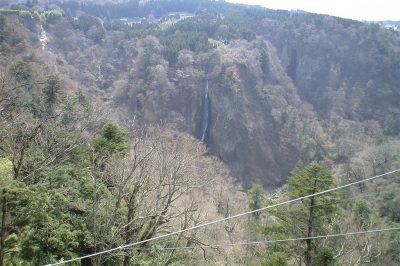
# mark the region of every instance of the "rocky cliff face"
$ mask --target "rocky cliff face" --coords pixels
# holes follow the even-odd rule
[[[245,183],[258,182],[273,186],[281,184],[297,161],[301,159],[305,161],[317,158],[324,149],[316,149],[324,145],[315,130],[312,138],[310,130],[306,128],[301,109],[302,104],[296,89],[281,64],[275,49],[270,43],[263,40],[247,41],[236,41],[229,44],[221,44],[210,52],[196,53],[186,50],[180,51],[176,63],[173,68],[162,56],[163,47],[157,37],[151,36],[137,40],[118,39],[113,32],[106,36],[106,42],[101,45],[92,44],[91,41],[80,35],[74,35],[75,40],[71,41],[70,35],[59,38],[57,31],[62,26],[58,25],[49,30],[53,33],[53,50],[58,58],[59,66],[69,76],[74,76],[75,80],[82,81],[79,85],[108,101],[111,107],[119,109],[123,117],[136,119],[142,123],[158,123],[182,131],[186,131],[201,139],[204,126],[204,98],[205,88],[208,80],[208,109],[207,130],[203,140],[209,148],[209,152],[218,156],[229,165],[233,173]],[[86,44],[79,53],[68,52],[63,46]],[[104,90],[96,90],[102,78],[107,83]],[[304,147],[302,138],[307,138],[313,142],[310,147]],[[314,119],[314,124],[319,127],[318,122]]]
[[[215,76],[210,84],[211,114],[211,126],[209,144],[213,152],[218,155],[231,166],[232,170],[246,182],[263,182],[269,184],[277,184],[288,174],[287,169],[291,168],[299,158],[300,152],[297,146],[289,143],[284,143],[284,132],[287,126],[284,120],[284,116],[291,112],[295,114],[300,103],[294,88],[285,74],[275,54],[274,49],[269,43],[263,43],[239,41],[218,47],[215,52],[219,60],[212,72]],[[267,55],[265,63],[266,69],[261,69],[262,61],[261,50]]]

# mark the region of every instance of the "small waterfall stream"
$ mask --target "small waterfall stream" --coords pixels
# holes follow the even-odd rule
[[[39,39],[42,45],[42,49],[45,50],[49,40],[47,36],[47,34],[44,29],[42,25],[41,26],[40,30],[41,30],[40,34]]]
[[[209,94],[208,96],[209,91],[208,80],[207,80],[205,89],[202,107],[202,111],[201,124],[200,132],[199,136],[202,142],[206,143],[207,133],[208,133],[209,121]]]

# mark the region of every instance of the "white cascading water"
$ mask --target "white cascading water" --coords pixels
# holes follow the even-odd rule
[[[209,90],[208,81],[207,79],[206,85],[204,97],[203,102],[202,118],[201,135],[201,141],[205,142],[208,128],[209,122],[209,103],[208,92]]]
[[[39,39],[42,45],[42,49],[45,50],[48,43],[48,39],[49,40],[45,31],[42,25],[41,26],[41,31]]]

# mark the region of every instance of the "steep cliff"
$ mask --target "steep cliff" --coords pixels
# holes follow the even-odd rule
[[[142,123],[160,123],[182,131],[186,131],[206,142],[210,153],[217,155],[229,165],[234,174],[247,184],[253,181],[275,186],[281,184],[291,169],[298,160],[322,159],[324,151],[318,123],[315,118],[305,118],[300,109],[302,103],[293,84],[281,64],[275,49],[271,43],[261,39],[251,41],[239,40],[226,44],[221,44],[210,51],[197,53],[184,49],[179,52],[176,63],[172,66],[163,57],[164,47],[156,36],[148,36],[142,39],[133,40],[122,38],[118,40],[113,32],[107,34],[103,44],[86,45],[80,53],[73,53],[62,47],[75,45],[67,38],[60,38],[52,43],[60,62],[64,62],[59,67],[77,80],[90,91],[109,101],[111,108],[119,108],[123,118],[135,118]],[[61,26],[56,24],[50,31],[54,37]],[[102,90],[98,90],[100,79],[107,83]],[[305,125],[307,119],[313,121],[313,127]],[[86,43],[91,41],[84,39],[73,43]],[[207,103],[204,94],[208,82]],[[204,109],[209,113],[204,122]],[[207,129],[202,133],[206,122]],[[84,62],[91,62],[90,66]]]

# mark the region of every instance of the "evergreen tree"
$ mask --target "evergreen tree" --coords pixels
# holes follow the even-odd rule
[[[332,221],[339,213],[339,209],[335,204],[336,193],[330,193],[317,196],[312,196],[297,203],[292,205],[283,206],[269,211],[266,220],[265,225],[261,227],[265,234],[274,238],[286,238],[311,237],[328,233],[329,232]],[[334,178],[327,168],[317,163],[312,163],[304,167],[297,167],[292,171],[287,183],[287,187],[283,192],[288,198],[292,199],[314,194],[321,191],[328,189],[334,185]],[[319,245],[316,240],[306,239],[300,243],[280,244],[273,248],[279,252],[291,253],[293,256],[298,255],[299,262],[303,262],[307,265],[333,265],[334,259],[330,247]],[[325,264],[317,264],[322,260]],[[270,200],[269,203],[274,203]]]
[[[300,169],[295,169],[291,174],[287,182],[289,187],[288,194],[291,198],[295,198],[313,194],[328,189],[334,185],[334,178],[327,168],[317,163],[310,163],[307,167]],[[329,223],[332,217],[337,213],[338,209],[334,204],[334,201],[332,195],[326,195],[315,196],[302,200],[301,205],[305,212],[305,220],[303,225],[305,236],[309,238],[325,231],[325,225]],[[306,265],[313,265],[316,256],[318,252],[316,244],[315,246],[312,239],[305,240],[306,246],[304,253],[304,258]]]
[[[93,139],[92,144],[94,151],[105,156],[126,151],[128,147],[128,141],[126,140],[127,134],[124,130],[112,123],[108,123],[102,128],[100,136]]]

